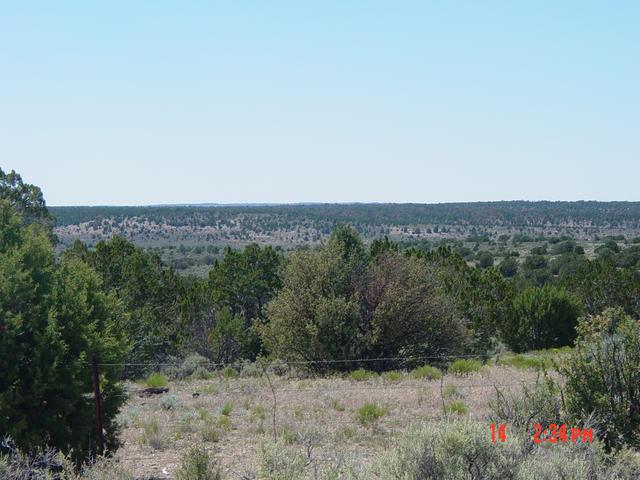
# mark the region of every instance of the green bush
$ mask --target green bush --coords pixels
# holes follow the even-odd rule
[[[210,361],[205,357],[199,354],[195,353],[187,356],[183,361],[179,369],[178,376],[180,378],[185,378],[189,376],[194,375],[198,370],[202,369],[206,370],[209,365]]]
[[[201,424],[199,428],[200,438],[201,436],[202,441],[215,443],[220,440],[220,433],[218,427],[218,422],[212,418],[209,414],[205,416],[202,416]]]
[[[418,379],[439,380],[442,376],[442,372],[437,368],[427,365],[423,365],[425,366],[418,367],[411,371],[411,375],[414,379]]]
[[[389,372],[384,372],[382,376],[384,380],[392,382],[397,382],[402,380],[403,376],[402,372],[398,371],[387,371]]]
[[[163,374],[158,372],[154,372],[148,376],[146,382],[146,386],[152,388],[162,387],[166,387],[168,384],[166,376]]]
[[[482,365],[480,361],[473,359],[459,359],[454,361],[449,365],[448,369],[448,373],[458,375],[463,375],[480,371],[482,367]]]
[[[276,441],[266,439],[259,444],[256,454],[258,473],[258,478],[266,480],[299,480],[304,478],[304,472],[307,461],[306,457],[301,451],[288,449],[286,443],[280,439]]]
[[[357,419],[363,426],[367,426],[373,423],[386,414],[386,410],[375,403],[367,403],[361,407],[357,409],[356,414]]]
[[[353,358],[365,358],[378,359],[401,356],[403,351],[411,351],[415,356],[432,354],[438,350],[457,351],[464,347],[469,336],[463,317],[448,294],[437,271],[423,259],[389,250],[370,257],[358,235],[351,227],[339,227],[320,248],[299,250],[292,253],[283,277],[283,287],[267,306],[268,320],[259,329],[266,349],[273,355],[288,361],[315,359],[343,360]],[[333,368],[345,370],[353,365],[348,362],[336,363],[314,363],[308,367],[325,372]],[[370,368],[384,369],[384,363],[378,363]]]
[[[162,397],[160,401],[160,405],[166,410],[175,410],[182,406],[181,405],[181,404],[176,396],[172,395],[167,395]]]
[[[507,343],[515,352],[564,346],[572,344],[575,337],[575,328],[580,311],[579,303],[566,292],[551,285],[546,285],[540,288],[532,287],[524,290],[513,300],[513,318],[502,326],[503,335]]]
[[[222,480],[222,474],[219,468],[204,448],[198,447],[193,447],[184,454],[179,467],[175,474],[177,480]]]
[[[220,414],[224,416],[229,416],[231,413],[233,409],[233,404],[230,402],[225,402],[222,407],[221,410]]]
[[[377,377],[377,373],[360,368],[349,373],[349,379],[356,381],[363,381],[372,379]]]
[[[625,450],[614,456],[607,455],[598,441],[581,445],[556,444],[549,448],[532,448],[531,433],[509,428],[507,442],[492,443],[486,422],[473,422],[463,419],[449,420],[425,423],[413,426],[394,444],[394,448],[383,452],[360,479],[393,480],[425,480],[436,479],[459,480],[551,480],[562,479],[566,480],[599,479],[636,480],[640,465],[640,458],[636,453]]]
[[[575,348],[561,371],[566,380],[565,391],[567,409],[575,421],[589,417],[608,448],[618,448],[623,445],[627,444],[636,448],[640,447],[640,322],[629,317],[620,309],[606,309],[602,315],[588,318],[581,322],[578,329],[580,335]]]

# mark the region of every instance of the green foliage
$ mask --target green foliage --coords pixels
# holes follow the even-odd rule
[[[457,400],[459,401],[454,401],[450,403],[445,406],[445,413],[452,415],[459,415],[463,416],[468,414],[469,410],[468,406],[464,402]]]
[[[478,256],[478,264],[481,269],[485,269],[493,266],[494,264],[494,257],[492,253],[488,251],[482,251]]]
[[[516,259],[510,256],[508,256],[502,260],[498,266],[499,271],[503,276],[507,278],[511,278],[515,276],[518,272],[519,265]]]
[[[178,409],[181,405],[177,397],[173,395],[167,395],[162,397],[160,401],[160,405],[166,410],[174,410]]]
[[[478,353],[484,353],[492,349],[495,342],[497,327],[511,319],[511,306],[512,290],[511,286],[496,269],[490,268],[483,271],[469,267],[464,259],[454,253],[448,248],[441,247],[426,255],[426,260],[436,271],[439,278],[444,285],[445,290],[453,300],[454,306],[460,315],[468,321],[467,327],[473,338],[464,335],[462,341],[467,348]]]
[[[523,277],[533,285],[540,287],[546,284],[550,278],[550,274],[548,260],[544,255],[536,254],[531,254],[525,258],[525,260],[522,266]]]
[[[575,240],[565,240],[567,241],[560,242],[554,245],[552,249],[551,253],[555,255],[568,254],[576,252],[578,250],[578,246]]]
[[[384,372],[382,376],[384,380],[391,382],[397,382],[402,380],[403,376],[402,372],[396,371],[387,371],[389,372]]]
[[[372,379],[377,377],[377,373],[360,368],[349,373],[349,379],[356,381],[363,381]]]
[[[167,387],[168,383],[166,376],[163,374],[158,372],[154,372],[147,377],[146,382],[146,387]]]
[[[307,461],[305,455],[299,450],[292,451],[287,448],[286,443],[280,439],[276,441],[268,440],[261,441],[256,452],[256,456],[258,471],[258,478],[266,480],[298,480],[304,477],[304,472]]]
[[[389,240],[388,236],[385,235],[383,240],[378,239],[374,239],[370,246],[369,253],[371,257],[376,257],[386,252],[393,251],[398,252],[399,248],[398,244]]]
[[[565,291],[550,285],[546,285],[542,288],[534,287],[528,288],[518,294],[513,303],[514,319],[502,328],[504,338],[512,349],[517,352],[570,345],[575,337],[575,328],[580,310],[578,303]]]
[[[360,407],[356,411],[356,419],[364,426],[368,426],[375,422],[386,414],[386,411],[387,410],[375,403],[367,403]]]
[[[141,421],[141,426],[142,430],[139,439],[139,444],[149,446],[156,450],[164,449],[168,444],[168,440],[165,435],[156,418]]]
[[[292,256],[284,276],[284,287],[269,305],[269,321],[261,329],[263,341],[271,353],[286,360],[313,360],[367,358],[383,358],[434,353],[442,349],[455,350],[460,349],[467,335],[463,324],[449,298],[444,292],[436,275],[421,258],[388,252],[369,260],[356,233],[349,229],[343,228],[337,230],[325,245],[317,250],[296,251]],[[382,370],[387,367],[384,362],[376,362],[375,367]],[[326,369],[329,364],[318,364],[315,368]],[[347,361],[338,368],[349,368]]]
[[[608,308],[621,307],[628,314],[635,318],[640,318],[640,276],[631,269],[620,269],[611,261],[590,261],[582,264],[573,275],[562,278],[562,286],[579,299],[585,314],[592,315],[598,315]]]
[[[206,442],[217,443],[220,439],[220,434],[218,422],[211,417],[210,415],[202,416],[201,423],[199,430],[200,436],[202,441]]]
[[[497,361],[497,365],[510,366],[521,369],[529,369],[544,370],[553,367],[553,362],[549,357],[529,354],[516,354],[514,355],[509,355],[503,356]]]
[[[132,343],[131,353],[128,358],[132,363],[154,362],[159,357],[178,353],[183,338],[178,319],[180,315],[180,292],[182,288],[182,281],[171,269],[163,266],[159,257],[145,252],[122,237],[114,237],[111,241],[98,243],[93,251],[89,251],[80,244],[76,244],[73,249],[66,252],[68,258],[80,258],[97,271],[103,280],[101,289],[108,293],[114,293],[121,299],[129,315],[123,325],[124,332]],[[144,373],[140,370],[130,370],[129,374]]]
[[[284,261],[284,257],[273,248],[269,246],[262,248],[254,243],[245,247],[243,251],[237,251],[230,248],[225,249],[223,260],[219,264],[217,260],[209,272],[208,288],[215,305],[228,309],[233,317],[238,317],[242,319],[242,326],[246,331],[242,336],[246,344],[250,358],[254,359],[261,351],[261,346],[257,337],[252,334],[252,327],[255,322],[263,322],[266,317],[265,307],[275,293],[282,285],[281,272]]]
[[[180,367],[179,376],[181,378],[185,378],[189,376],[193,375],[199,370],[204,369],[206,370],[210,363],[209,359],[197,353],[194,353],[187,356],[183,361]]]
[[[581,268],[588,262],[584,255],[573,253],[564,253],[550,262],[550,270],[553,275],[557,275],[560,285],[578,273]]]
[[[4,201],[7,206],[19,215],[21,221],[25,224],[38,223],[43,225],[48,229],[52,226],[53,219],[46,206],[42,192],[40,188],[34,185],[24,183],[20,175],[14,171],[6,173],[0,168],[0,201]]]
[[[220,469],[204,448],[200,447],[192,447],[182,456],[180,465],[175,474],[177,480],[222,480],[222,474]]]
[[[143,221],[177,227],[182,227],[191,225],[216,227],[235,224],[239,219],[244,228],[263,233],[298,225],[309,224],[319,229],[329,230],[336,222],[365,226],[420,225],[426,222],[436,227],[432,230],[437,233],[440,229],[437,225],[451,225],[455,224],[518,227],[525,225],[533,227],[543,227],[569,220],[576,224],[590,224],[596,227],[624,227],[637,228],[640,215],[640,202],[559,202],[502,201],[494,202],[423,204],[335,204],[252,206],[158,206],[136,207],[56,207],[50,208],[60,226],[91,222],[99,223],[108,219],[120,224],[126,218],[137,218]],[[514,241],[522,242],[528,240],[526,235],[519,233],[512,236]]]
[[[482,363],[480,361],[473,359],[457,359],[450,364],[448,368],[448,373],[456,375],[463,375],[472,373],[480,371],[482,367]]]
[[[127,340],[122,335],[121,321],[127,317],[114,295],[103,293],[101,281],[95,272],[77,260],[68,259],[56,264],[48,232],[38,224],[24,226],[5,199],[0,202],[0,366],[0,431],[11,436],[21,448],[27,449],[46,444],[67,453],[72,450],[77,460],[90,453],[95,436],[94,407],[91,399],[92,385],[89,364],[92,354],[96,353],[101,363],[121,363],[127,351]],[[103,415],[108,449],[117,447],[116,413],[125,399],[117,382],[120,371],[115,367],[102,368]]]
[[[428,365],[424,365],[416,368],[411,371],[411,376],[416,379],[439,380],[442,376],[442,372],[437,368]]]
[[[568,412],[577,420],[589,417],[608,448],[618,448],[622,445],[627,444],[636,448],[640,447],[640,323],[628,316],[620,309],[606,309],[602,315],[587,318],[582,321],[579,327],[580,334],[574,351],[561,371],[566,380],[565,395]]]
[[[230,417],[227,415],[221,414],[217,419],[216,423],[218,428],[220,428],[223,430],[227,431],[231,430],[232,426],[232,422]]]
[[[210,348],[215,361],[221,363],[231,363],[242,358],[248,346],[248,338],[243,319],[238,315],[233,315],[229,307],[225,307],[216,313],[215,326],[209,333]]]
[[[230,402],[225,402],[222,407],[220,413],[221,415],[225,416],[229,416],[231,413],[233,409],[233,404]]]

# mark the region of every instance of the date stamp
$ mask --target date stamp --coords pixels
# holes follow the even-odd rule
[[[587,428],[569,427],[565,424],[559,424],[551,423],[547,427],[537,422],[533,427],[532,437],[533,443],[537,444],[550,443],[548,444],[561,443],[593,443],[593,428]],[[501,424],[497,425],[493,423],[490,424],[491,438],[492,443],[507,441],[507,424]]]

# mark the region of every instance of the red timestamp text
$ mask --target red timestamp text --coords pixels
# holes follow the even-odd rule
[[[534,424],[533,442],[538,444],[543,443],[566,443],[569,441],[572,443],[580,442],[585,443],[593,443],[593,428],[585,429],[574,427],[570,428],[565,424],[558,425],[552,422],[546,429],[539,423]]]
[[[557,443],[589,443],[593,442],[593,428],[587,428],[569,427],[565,424],[560,425],[553,423],[546,427],[539,423],[533,425],[532,441],[537,444],[548,443],[552,444]],[[492,443],[501,442],[506,442],[507,438],[507,433],[506,424],[501,424],[497,425],[493,423],[490,426]]]

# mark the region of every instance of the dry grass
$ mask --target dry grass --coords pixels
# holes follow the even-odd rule
[[[488,422],[489,402],[494,396],[494,385],[510,385],[502,390],[518,393],[522,382],[535,383],[536,371],[503,366],[491,366],[465,376],[444,375],[442,388],[439,380],[417,379],[405,374],[399,379],[394,375],[393,381],[378,376],[356,382],[340,376],[299,380],[272,377],[277,399],[275,434],[281,444],[296,454],[310,450],[317,462],[334,463],[346,458],[358,465],[366,465],[389,445],[390,437],[403,433],[407,426],[421,419],[444,417],[443,406],[459,400],[468,408],[468,418]],[[125,419],[122,434],[124,445],[116,454],[122,463],[137,476],[154,476],[168,479],[178,467],[181,456],[196,444],[201,444],[217,461],[229,478],[236,478],[244,473],[255,472],[258,466],[252,464],[263,440],[274,437],[273,397],[266,378],[222,378],[216,376],[211,380],[188,379],[169,383],[170,393],[151,398],[142,398],[132,395],[123,410]],[[385,412],[373,425],[363,426],[357,419],[357,410],[367,403],[379,405]],[[148,441],[149,425],[161,427],[153,431],[153,442]],[[172,395],[171,408],[167,408],[163,396]]]

